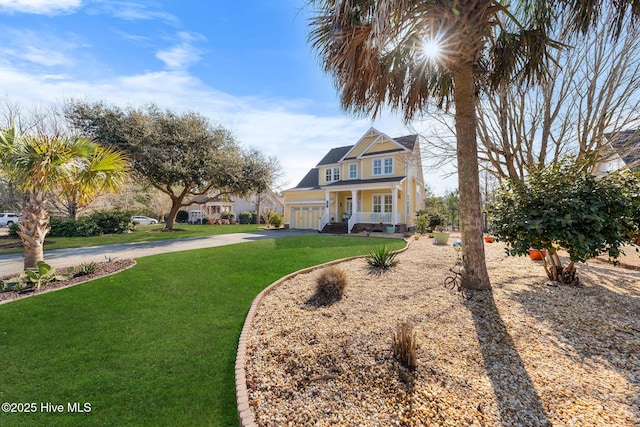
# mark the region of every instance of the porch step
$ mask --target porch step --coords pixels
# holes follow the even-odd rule
[[[348,223],[346,222],[336,222],[332,223],[329,223],[325,225],[322,231],[322,233],[338,234],[347,234],[348,232]]]

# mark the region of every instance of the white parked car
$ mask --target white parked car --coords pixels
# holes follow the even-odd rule
[[[10,226],[18,222],[19,216],[18,214],[12,213],[0,213],[0,226]]]
[[[150,218],[146,216],[133,216],[131,219],[132,223],[142,225],[149,225],[158,224],[158,221],[152,218]]]

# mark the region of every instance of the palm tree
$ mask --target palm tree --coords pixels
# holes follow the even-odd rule
[[[550,49],[563,47],[547,37],[547,30],[559,12],[576,12],[569,30],[584,30],[596,22],[604,7],[610,6],[619,12],[616,16],[623,17],[629,8],[636,18],[640,13],[640,0],[583,1],[575,0],[527,0],[510,2],[491,0],[309,0],[316,8],[309,37],[312,46],[318,53],[326,71],[332,74],[341,96],[341,104],[346,111],[376,116],[384,105],[403,112],[407,123],[435,102],[439,108],[455,107],[455,121],[460,199],[460,221],[465,272],[463,286],[470,289],[490,289],[484,254],[476,134],[476,112],[478,97],[483,93],[507,84],[527,84],[544,79]],[[623,30],[620,17],[610,24],[619,32]]]
[[[77,194],[79,200],[85,201],[104,191],[113,191],[121,186],[128,171],[127,163],[121,152],[103,148],[93,140],[77,136],[16,135],[13,128],[0,133],[0,145],[2,149],[0,160],[3,169],[13,181],[29,194],[29,199],[24,207],[18,224],[19,228],[18,233],[24,245],[24,269],[36,268],[38,262],[43,260],[43,246],[45,237],[49,230],[49,215],[47,209],[47,196],[58,194]]]

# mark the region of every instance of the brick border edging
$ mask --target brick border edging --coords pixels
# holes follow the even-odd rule
[[[279,279],[260,292],[253,300],[244,323],[238,342],[237,352],[235,366],[236,401],[239,423],[239,427],[257,427],[253,413],[250,408],[246,383],[246,378],[245,363],[247,340],[258,308],[264,296],[265,296],[282,283],[298,275],[308,273],[318,269],[356,259],[362,258],[366,255],[357,256],[344,258],[317,265],[296,271],[285,276]],[[406,243],[405,247],[395,252],[400,253],[408,250],[413,238],[404,239]]]

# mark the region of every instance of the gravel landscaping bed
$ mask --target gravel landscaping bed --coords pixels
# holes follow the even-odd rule
[[[494,291],[475,293],[469,301],[442,285],[457,257],[450,244],[458,237],[453,235],[446,246],[435,246],[427,237],[411,243],[409,249],[398,256],[399,265],[385,274],[373,274],[363,259],[338,264],[349,278],[343,299],[331,305],[318,308],[306,303],[314,294],[319,270],[295,276],[266,293],[259,306],[247,337],[245,368],[248,402],[258,426],[399,426],[545,426],[640,426],[640,273],[597,261],[578,265],[581,287],[558,286],[548,281],[539,262],[506,256],[502,243],[486,244],[487,263]],[[409,319],[415,325],[417,341],[417,368],[413,371],[405,369],[394,360],[391,344],[398,323]]]

